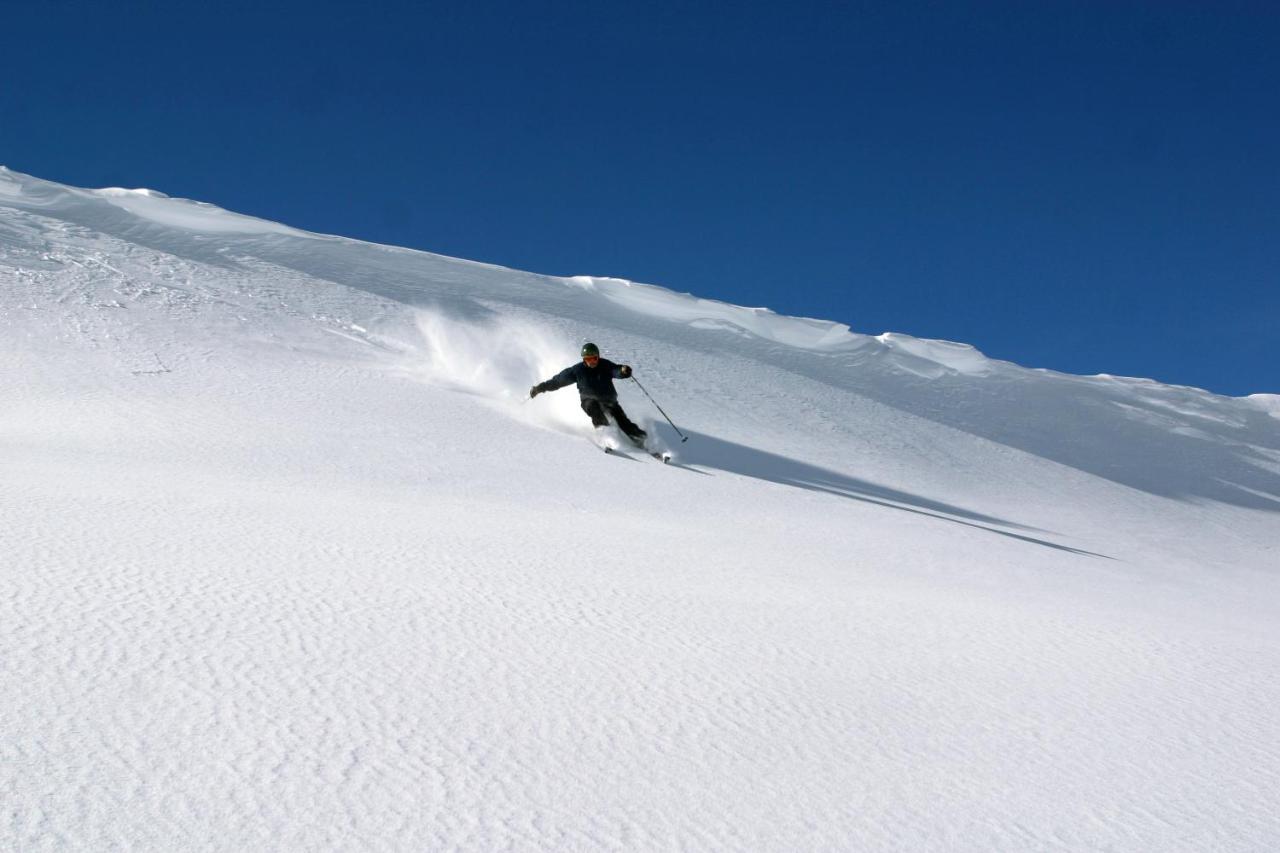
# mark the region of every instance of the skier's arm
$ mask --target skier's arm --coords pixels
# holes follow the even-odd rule
[[[530,396],[534,398],[537,394],[560,389],[576,382],[576,377],[575,373],[576,365],[572,365],[550,379],[531,387]]]
[[[623,379],[628,378],[632,375],[632,370],[631,366],[626,364],[620,365],[614,364],[612,371],[613,378],[619,378]]]

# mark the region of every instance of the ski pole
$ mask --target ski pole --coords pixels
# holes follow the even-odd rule
[[[631,378],[655,406],[667,421],[680,436],[682,443],[688,441],[688,436],[684,435],[676,426],[652,397],[633,375]]]

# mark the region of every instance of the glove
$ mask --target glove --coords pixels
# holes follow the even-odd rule
[[[632,368],[628,365],[621,365],[619,368],[619,375],[623,378],[629,378],[632,374]]]
[[[537,385],[531,387],[529,394],[529,397],[532,398],[536,397],[539,393],[543,393],[541,387]]]

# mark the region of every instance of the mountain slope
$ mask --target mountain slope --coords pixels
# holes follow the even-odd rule
[[[614,279],[550,277],[304,232],[148,191],[75,189],[0,170],[1,453],[4,580],[0,710],[7,848],[540,848],[1267,849],[1280,840],[1277,783],[1277,559],[1280,543],[1280,419],[1272,396],[1235,399],[1129,378],[1068,376],[989,360],[972,348],[732,306]],[[584,338],[628,364],[691,440],[682,444],[633,385],[622,383],[623,403],[677,453],[674,465],[594,451],[572,388],[526,402],[526,388],[569,363]]]

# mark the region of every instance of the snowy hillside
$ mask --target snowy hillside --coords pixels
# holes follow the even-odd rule
[[[545,276],[306,232],[146,190],[80,190],[0,169],[0,581],[0,848],[19,850],[499,849],[970,850],[1271,850],[1280,841],[1280,397],[1235,398],[1137,379],[1071,376],[990,360],[971,347],[776,315],[610,278]],[[600,454],[572,387],[528,401],[528,387],[572,363],[584,339],[626,364],[690,439],[684,444],[632,382],[620,383],[623,406],[676,455],[669,466],[640,453]]]

